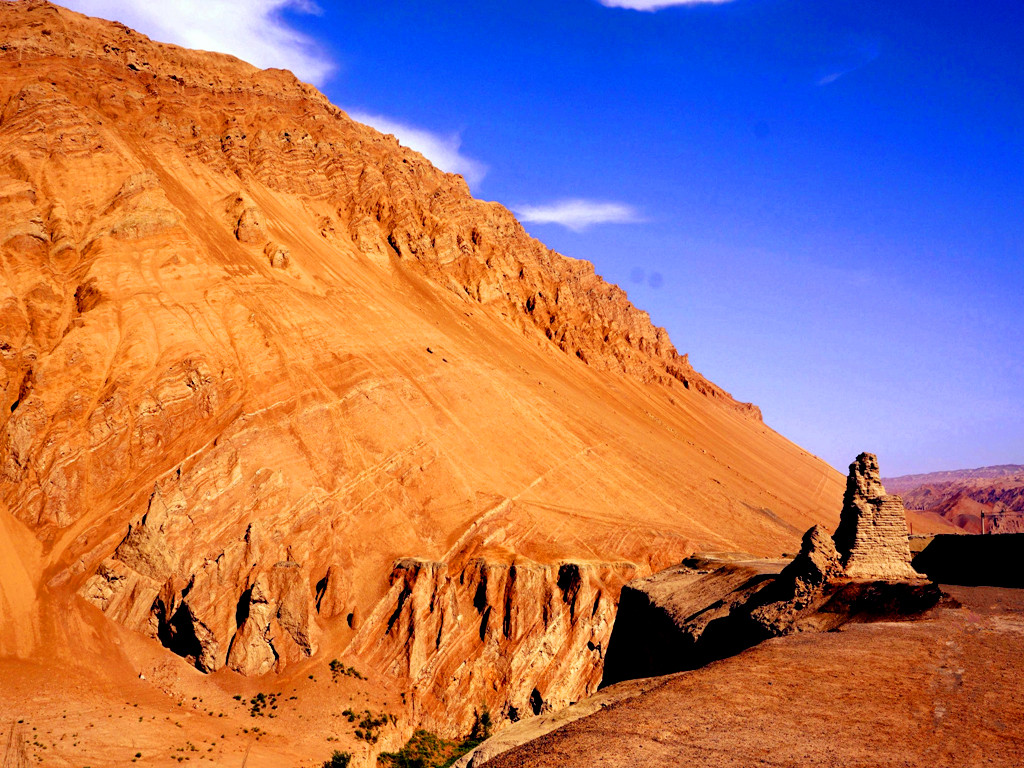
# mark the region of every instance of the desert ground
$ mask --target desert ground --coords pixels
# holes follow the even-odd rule
[[[871,768],[903,766],[1018,766],[1024,758],[1024,680],[1019,671],[1024,647],[1024,591],[1011,589],[944,586],[949,598],[920,620],[848,624],[837,632],[794,635],[770,640],[742,654],[693,671],[661,678],[658,687],[577,721],[485,763],[491,768],[578,766],[643,766],[688,765],[721,768],[728,766],[853,766]]]
[[[257,68],[234,57],[173,46],[42,0],[0,1],[0,743],[4,766],[320,766],[337,750],[351,755],[352,768],[369,768],[421,728],[460,741],[486,711],[497,733],[598,695],[623,587],[707,551],[789,563],[816,529],[814,556],[844,579],[832,535],[848,500],[842,473],[766,424],[759,409],[701,375],[650,316],[586,262],[559,254],[531,236],[507,207],[472,197],[465,180],[352,117],[286,70]],[[952,598],[920,621],[846,625],[841,632],[784,637],[694,672],[678,675],[497,759],[494,765],[653,761],[881,764],[878,760],[1008,759],[1019,746],[1020,693],[1012,662],[1021,653],[1021,604],[1013,592],[951,589]],[[906,511],[871,478],[873,496],[906,550],[905,522],[919,535],[960,530],[935,510]],[[899,552],[892,572],[868,576],[906,578]]]

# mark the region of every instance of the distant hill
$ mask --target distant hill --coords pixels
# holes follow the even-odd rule
[[[968,532],[981,533],[981,513],[986,517],[986,531],[1017,532],[1024,531],[1024,465],[998,465],[973,469],[952,470],[882,479],[888,492],[901,495],[908,509],[936,514]]]

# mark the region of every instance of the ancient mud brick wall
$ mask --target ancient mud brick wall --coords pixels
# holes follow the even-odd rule
[[[919,578],[919,574],[912,568],[904,506],[899,496],[887,495],[879,498],[864,500],[857,505],[859,514],[852,547],[845,560],[846,575],[852,578]]]

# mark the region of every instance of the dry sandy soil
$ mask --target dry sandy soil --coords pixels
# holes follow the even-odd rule
[[[341,713],[347,710],[400,713],[401,697],[373,680],[361,681],[342,676],[335,683],[326,663],[311,664],[299,673],[253,679],[225,671],[205,676],[179,658],[131,632],[109,625],[97,611],[93,621],[82,630],[79,638],[86,649],[101,640],[109,655],[99,662],[92,652],[77,658],[62,655],[49,659],[39,656],[30,661],[0,657],[0,763],[4,768],[28,765],[71,767],[203,765],[265,767],[319,766],[336,748],[352,753],[366,765],[374,763],[370,745],[352,736],[358,726]],[[381,729],[379,746],[397,749],[409,734],[392,724]],[[261,692],[279,696],[257,716],[251,716],[251,698]]]
[[[626,766],[833,766],[851,768],[962,766],[1020,766],[1024,761],[1024,682],[1019,665],[1024,654],[1024,590],[948,587],[944,588],[961,606],[941,604],[922,620],[848,625],[836,633],[798,635],[772,640],[742,654],[695,671],[665,677],[658,688],[573,723],[487,762],[488,768]]]

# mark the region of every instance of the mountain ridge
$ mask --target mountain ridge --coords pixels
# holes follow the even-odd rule
[[[95,67],[124,67],[154,96],[154,81],[171,80],[176,86],[226,94],[248,87],[264,98],[307,101],[324,113],[308,115],[315,121],[333,120],[344,123],[343,141],[387,146],[384,156],[397,155],[397,162],[385,162],[381,174],[362,168],[353,195],[335,194],[348,208],[351,237],[375,257],[405,256],[442,285],[482,301],[503,298],[559,348],[592,365],[622,370],[644,380],[675,381],[760,418],[760,410],[748,403],[736,403],[728,393],[700,376],[674,348],[663,328],[652,326],[648,314],[629,303],[624,290],[595,276],[592,264],[553,252],[528,235],[506,207],[473,199],[461,175],[441,173],[419,154],[351,119],[314,88],[284,70],[260,70],[230,55],[192,51],[156,42],[113,21],[108,28],[119,31],[114,39],[69,33],[65,19],[72,13],[42,0],[20,0],[27,11],[46,14],[50,28],[35,36],[10,36],[1,52],[22,62],[26,56],[60,56]],[[237,121],[228,104],[221,104],[225,131],[204,138],[197,122],[173,125],[169,114],[159,114],[160,128],[195,139],[187,151],[239,175],[256,177],[275,190],[322,196],[326,187],[342,177],[332,169],[334,146],[318,147],[310,133],[270,137],[265,126],[251,141],[247,132],[230,129]],[[600,333],[591,338],[574,327],[557,305],[567,298],[585,302],[591,317],[601,319]],[[418,204],[410,211],[394,211],[394,201],[380,198],[384,182],[429,199],[437,210]],[[442,220],[468,205],[480,220],[494,219],[487,234],[480,231],[456,232]],[[441,250],[449,239],[459,286],[431,260],[416,257],[426,250]],[[294,153],[311,160],[318,173],[299,179],[286,174]],[[274,138],[283,138],[288,147],[279,164],[260,163]],[[552,271],[559,283],[537,281],[533,269]],[[382,224],[387,249],[381,248],[379,233],[368,230],[371,218]],[[505,252],[518,249],[522,260],[504,258]],[[143,139],[162,135],[160,130],[142,133]],[[411,215],[420,219],[416,228],[408,226]],[[468,250],[474,251],[474,259],[462,259]],[[415,163],[409,174],[400,166]],[[324,221],[327,230],[337,222]]]
[[[883,484],[893,492],[899,494],[917,485],[975,479],[989,479],[1024,473],[1024,465],[1001,464],[968,469],[946,470],[897,476],[882,479]]]
[[[967,532],[982,533],[982,516],[987,519],[985,532],[1019,532],[1024,529],[1024,465],[1007,464],[960,470],[952,470],[890,478],[883,481],[887,487],[891,487],[904,498],[908,508],[939,516]]]
[[[528,235],[504,206],[472,199],[464,182],[346,115],[288,73],[156,43],[115,23],[93,20],[39,0],[0,3],[0,331],[0,651],[0,661],[118,680],[129,669],[181,696],[218,696],[268,676],[313,697],[332,657],[371,676],[363,691],[401,713],[391,739],[420,724],[454,736],[465,732],[481,704],[494,712],[496,726],[581,699],[597,686],[621,585],[703,549],[773,554],[791,550],[809,525],[836,523],[843,489],[840,473],[767,427],[756,411],[697,374],[659,328],[586,263],[556,254]],[[308,722],[284,719],[291,736]]]

